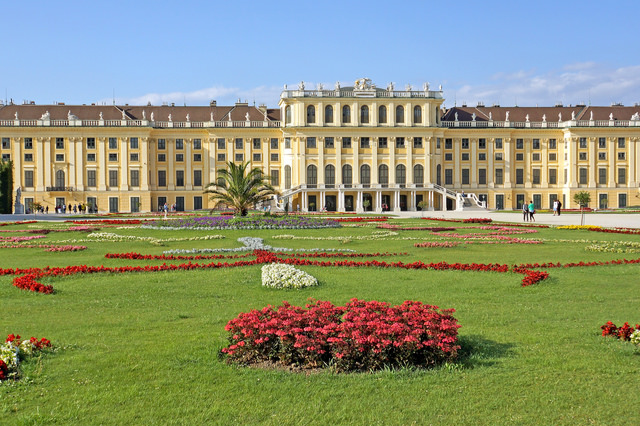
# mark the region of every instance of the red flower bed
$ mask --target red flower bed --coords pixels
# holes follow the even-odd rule
[[[70,222],[76,224],[101,224],[122,225],[131,225],[140,224],[144,222],[143,220],[139,219],[120,219],[122,220],[114,219],[98,219],[94,220],[68,220],[64,222]]]
[[[293,306],[286,302],[276,309],[271,306],[241,314],[227,324],[225,328],[230,334],[230,345],[222,350],[230,363],[251,364],[268,361],[305,368],[315,368],[331,364],[338,371],[357,371],[376,370],[384,367],[412,365],[426,367],[455,358],[460,347],[457,343],[457,321],[452,315],[454,309],[442,309],[416,301],[406,301],[401,305],[391,307],[388,303],[353,299],[344,306],[335,306],[329,302],[315,301],[304,308]]]
[[[634,228],[588,228],[589,231],[595,232],[610,233],[621,234],[636,235],[640,235],[640,229]]]
[[[492,219],[488,218],[469,218],[461,220],[464,223],[491,223],[492,221]]]
[[[629,341],[632,333],[636,330],[640,330],[640,324],[635,324],[635,326],[630,326],[628,322],[625,322],[622,327],[617,327],[613,322],[609,321],[601,327],[602,332],[602,336],[612,336],[624,341]]]
[[[331,220],[333,220],[337,222],[385,222],[389,219],[386,217],[356,217],[352,218],[336,218]]]
[[[403,230],[422,230],[434,232],[453,231],[457,228],[447,227],[403,227],[399,225],[383,224],[376,227],[380,229]]]

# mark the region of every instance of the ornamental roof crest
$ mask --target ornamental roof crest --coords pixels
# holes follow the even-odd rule
[[[372,83],[371,79],[367,78],[360,78],[355,81],[354,86],[354,90],[375,90],[376,86]]]

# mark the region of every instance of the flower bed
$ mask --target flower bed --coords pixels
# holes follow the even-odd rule
[[[452,315],[454,309],[443,309],[416,301],[406,301],[401,305],[395,306],[382,302],[353,299],[344,306],[337,306],[325,301],[315,301],[303,307],[293,306],[286,302],[276,308],[269,306],[241,314],[227,324],[225,328],[230,334],[229,339],[230,345],[222,349],[228,362],[247,365],[265,362],[277,363],[302,368],[316,368],[330,366],[339,371],[359,371],[376,370],[387,367],[403,367],[408,365],[427,367],[456,358],[459,347],[457,343],[457,331],[460,326]]]
[[[290,217],[283,217],[275,216],[265,217],[261,216],[247,217],[228,217],[215,216],[211,217],[200,217],[155,221],[141,227],[143,228],[156,229],[170,229],[174,230],[191,229],[305,229],[336,228],[342,226],[337,221],[329,219],[296,216]]]
[[[640,348],[640,324],[635,324],[635,326],[630,326],[628,322],[625,322],[622,327],[617,327],[613,322],[609,321],[601,327],[603,337],[609,336],[617,338],[624,341],[629,341]]]
[[[309,274],[290,265],[274,263],[262,266],[261,271],[262,286],[270,288],[284,289],[299,289],[318,285],[317,279]]]
[[[342,223],[357,222],[385,222],[389,219],[386,217],[356,217],[352,218],[333,218],[334,221]]]
[[[631,235],[640,235],[640,229],[634,228],[602,228],[599,227],[595,228],[588,228],[589,231],[608,233],[624,234]]]
[[[45,338],[38,339],[32,336],[29,340],[22,340],[20,335],[9,334],[3,345],[0,345],[0,381],[19,378],[19,366],[20,362],[25,360],[32,356],[38,352],[51,347],[51,342]]]

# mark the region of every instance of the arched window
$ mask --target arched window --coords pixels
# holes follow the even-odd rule
[[[352,185],[352,169],[351,165],[347,164],[344,164],[342,168],[342,184],[345,185]]]
[[[292,120],[292,117],[291,106],[286,106],[285,109],[285,122],[286,124],[290,124]]]
[[[369,110],[368,106],[364,105],[361,107],[360,122],[363,123],[369,123]]]
[[[361,184],[366,185],[370,185],[371,181],[371,177],[370,166],[366,164],[363,164],[360,169],[360,176]]]
[[[325,108],[324,118],[326,123],[333,123],[333,106],[329,105],[328,104]]]
[[[285,175],[285,189],[290,189],[291,187],[291,166],[287,165],[286,165],[284,169]]]
[[[378,183],[382,185],[388,185],[389,181],[389,170],[387,165],[382,163],[379,167],[378,174]]]
[[[396,176],[396,183],[403,186],[406,185],[406,169],[405,165],[401,164],[397,164],[395,172]]]
[[[396,123],[404,123],[404,108],[400,105],[396,107],[396,117],[395,119]]]
[[[378,114],[378,122],[383,124],[387,123],[387,110],[386,106],[382,105],[379,107]]]
[[[57,171],[56,172],[56,187],[61,188],[65,187],[65,173],[63,170],[59,170]]]
[[[350,123],[351,121],[350,108],[348,105],[344,105],[342,108],[342,123]]]
[[[315,122],[315,106],[311,105],[310,105],[308,106],[307,107],[307,124],[314,124]]]
[[[331,164],[330,164],[325,167],[325,174],[324,178],[325,182],[324,181],[325,185],[335,185],[335,168],[336,167]]]
[[[419,106],[414,106],[413,113],[413,120],[414,124],[421,124],[422,122],[422,108]]]
[[[307,168],[307,177],[306,181],[307,185],[317,185],[317,167],[314,165],[309,165]]]
[[[416,164],[413,169],[413,183],[417,185],[418,186],[423,186],[424,182],[424,169],[422,165],[420,164]]]

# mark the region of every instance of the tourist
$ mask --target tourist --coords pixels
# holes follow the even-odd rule
[[[557,201],[557,215],[560,216],[561,212],[562,203],[558,200]]]
[[[532,200],[529,204],[528,206],[529,216],[529,220],[533,222],[535,222],[534,213],[535,215],[535,206]]]
[[[529,210],[528,206],[526,202],[523,202],[522,207],[523,217],[523,219],[526,223],[529,219]]]
[[[553,203],[553,216],[555,216],[557,215],[558,207],[558,201],[556,198]]]

